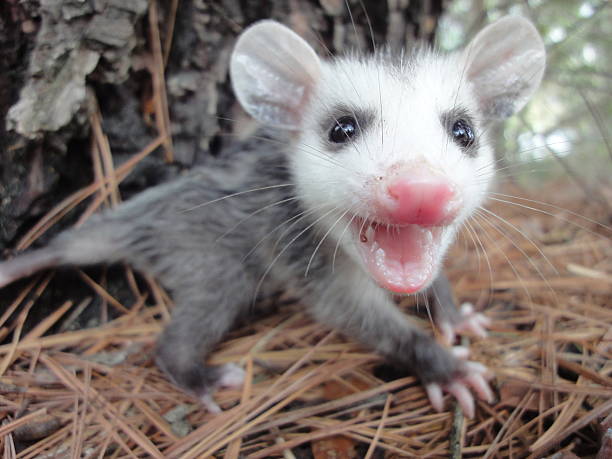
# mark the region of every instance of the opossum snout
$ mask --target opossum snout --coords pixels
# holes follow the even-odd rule
[[[453,184],[446,178],[433,172],[425,170],[415,170],[405,169],[400,174],[396,174],[381,183],[376,204],[377,212],[383,215],[390,223],[399,225],[414,224],[425,226],[436,226],[448,224],[457,216],[462,204],[460,195]]]

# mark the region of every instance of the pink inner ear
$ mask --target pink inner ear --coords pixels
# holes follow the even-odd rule
[[[274,21],[262,21],[246,29],[237,41],[230,63],[230,71],[235,93],[245,110],[263,124],[277,128],[294,130],[300,128],[304,109],[312,93],[312,89],[320,74],[320,60],[312,48],[299,36],[286,27]]]
[[[545,47],[539,34],[535,28],[528,20],[515,16],[507,16],[488,26],[475,37],[463,54],[468,63],[467,75],[473,85],[475,94],[485,115],[492,118],[505,118],[515,113],[525,105],[539,85],[545,68]]]

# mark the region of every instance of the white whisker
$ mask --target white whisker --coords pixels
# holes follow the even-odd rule
[[[318,250],[321,246],[327,237],[333,230],[340,221],[349,213],[351,209],[348,209],[342,213],[338,218],[329,228],[316,246],[308,262],[305,272],[304,277],[307,277],[312,262]]]
[[[222,201],[226,199],[235,197],[258,191],[263,191],[278,188],[296,186],[291,183],[284,183],[286,184],[271,185],[247,190],[233,193],[212,200],[183,210],[180,212],[190,212],[201,208],[209,205],[215,203]]]
[[[276,263],[289,247],[300,237],[317,224],[331,213],[337,209],[335,207],[330,210],[322,215],[303,229],[284,246],[268,266],[262,275],[255,289],[253,300],[253,305],[257,298],[262,285],[266,277]]]

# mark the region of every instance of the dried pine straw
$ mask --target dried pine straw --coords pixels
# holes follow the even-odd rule
[[[374,374],[382,359],[307,317],[298,301],[233,332],[212,356],[211,363],[239,362],[246,368],[247,380],[242,390],[220,390],[215,397],[225,411],[217,416],[204,412],[194,400],[175,389],[153,365],[153,344],[168,316],[169,298],[152,279],[150,292],[141,292],[135,285],[132,272],[126,269],[126,278],[134,287],[133,302],[123,305],[96,280],[82,273],[81,279],[117,313],[119,317],[93,328],[47,334],[77,309],[83,310],[92,298],[80,298],[58,305],[56,311],[25,334],[21,330],[30,310],[53,276],[43,274],[27,285],[0,319],[0,329],[7,344],[0,346],[0,404],[4,420],[0,432],[5,457],[181,457],[295,457],[293,451],[310,450],[316,458],[333,453],[347,457],[495,457],[540,457],[553,451],[598,450],[599,430],[612,422],[612,311],[610,304],[612,285],[612,247],[609,229],[572,214],[577,208],[588,218],[598,218],[597,211],[569,199],[562,202],[567,211],[515,199],[519,203],[551,213],[555,216],[494,202],[491,208],[506,220],[476,218],[449,255],[448,270],[458,298],[476,303],[494,321],[489,338],[471,342],[472,359],[485,363],[496,374],[493,383],[500,399],[492,405],[479,403],[476,419],[467,420],[448,402],[446,413],[433,412],[420,385],[412,377],[384,380]],[[401,304],[424,328],[429,326],[428,318],[415,318],[413,305]],[[108,181],[99,177],[97,192],[109,194]]]

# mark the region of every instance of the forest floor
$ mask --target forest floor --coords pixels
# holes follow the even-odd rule
[[[234,361],[246,369],[246,382],[241,390],[219,390],[214,397],[224,412],[209,414],[195,400],[177,390],[153,364],[154,341],[171,313],[172,301],[153,279],[137,280],[129,267],[119,268],[130,290],[129,300],[118,300],[106,286],[104,274],[88,275],[78,271],[71,289],[87,292],[81,297],[55,304],[53,312],[30,328],[23,325],[56,273],[47,271],[24,284],[0,319],[0,359],[0,440],[5,458],[62,457],[287,457],[541,457],[560,451],[563,457],[612,457],[612,249],[610,228],[594,221],[603,221],[601,210],[562,185],[551,184],[537,196],[553,196],[558,208],[519,198],[506,198],[517,205],[491,201],[489,207],[505,221],[486,213],[475,219],[448,256],[447,269],[458,299],[471,302],[493,321],[488,338],[470,340],[471,359],[484,363],[494,373],[495,404],[478,403],[475,419],[467,419],[447,396],[445,413],[434,412],[420,384],[412,377],[395,374],[381,359],[308,317],[297,300],[277,297],[275,311],[239,327],[227,337],[210,359],[214,365]],[[74,203],[96,193],[98,206],[108,191],[100,180],[61,203],[21,241],[35,240]],[[411,305],[405,299],[399,306],[424,327],[431,329],[424,305]],[[99,317],[84,328],[74,326],[90,302],[100,304]],[[504,192],[517,197],[522,192],[506,185]],[[119,179],[131,164],[118,172]]]

